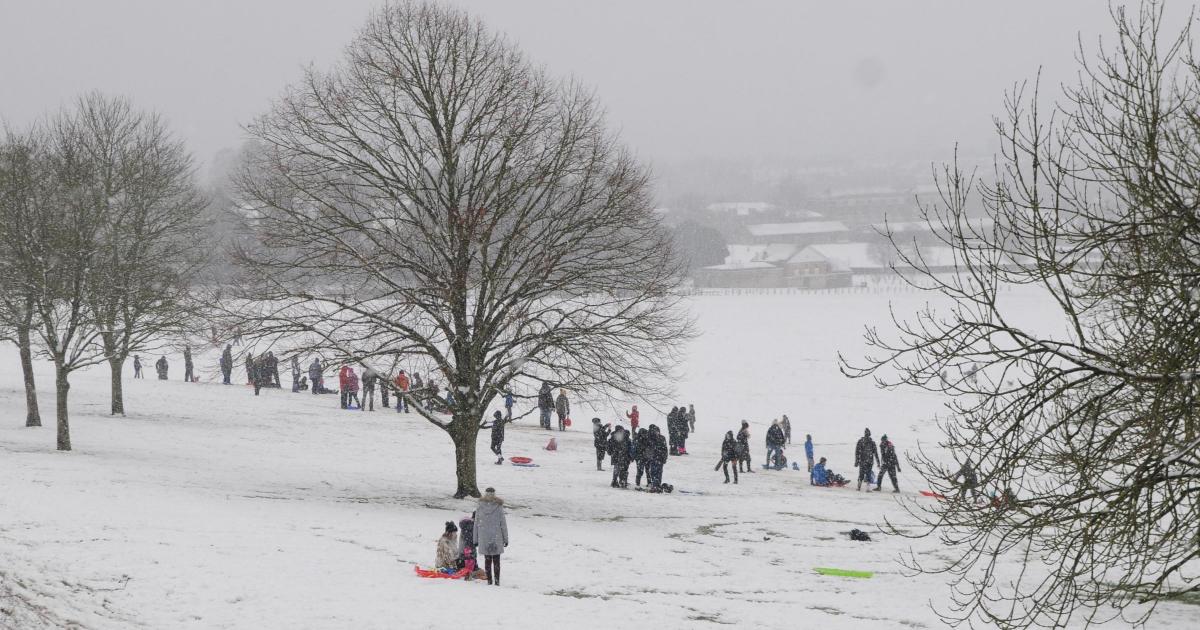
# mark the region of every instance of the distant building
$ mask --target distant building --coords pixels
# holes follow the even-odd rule
[[[845,224],[839,221],[804,221],[787,223],[768,223],[748,225],[746,229],[753,241],[759,243],[789,243],[803,246],[816,243],[841,241],[848,240],[850,231]]]
[[[746,217],[758,214],[772,213],[776,211],[777,207],[773,204],[765,202],[750,202],[741,201],[737,202],[723,202],[710,204],[706,208],[709,212],[737,216]]]

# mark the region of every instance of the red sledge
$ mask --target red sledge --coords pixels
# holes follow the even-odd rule
[[[532,459],[528,457],[518,456],[513,456],[515,457],[510,457],[510,461],[515,464],[527,464],[532,463]]]
[[[418,577],[424,578],[445,579],[462,579],[468,575],[469,569],[465,567],[453,573],[444,573],[437,570],[423,569],[419,566],[414,566],[414,570]]]
[[[934,492],[927,490],[919,490],[920,494],[924,496],[934,498],[940,500],[945,500],[946,498],[944,495]]]

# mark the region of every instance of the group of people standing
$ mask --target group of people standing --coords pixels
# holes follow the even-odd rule
[[[629,467],[632,463],[636,467],[635,484],[639,489],[645,476],[650,493],[671,492],[672,485],[663,483],[663,470],[672,453],[667,439],[656,424],[651,424],[646,428],[635,428],[632,432],[620,424],[610,430],[611,424],[602,424],[601,418],[593,418],[593,436],[597,459],[597,471],[603,471],[603,462],[606,456],[610,458],[610,466],[612,473],[611,488],[628,488]]]
[[[185,346],[183,353],[185,368],[185,375],[184,380],[187,382],[194,382],[198,381],[194,374],[194,366],[190,346]],[[168,380],[169,363],[164,354],[159,356],[161,357],[155,362],[155,369],[158,380]],[[141,361],[140,356],[135,354],[132,362],[135,379],[143,379],[143,365]]]

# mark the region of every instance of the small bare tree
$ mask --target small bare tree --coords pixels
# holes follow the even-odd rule
[[[876,352],[862,366],[844,365],[850,376],[875,376],[884,385],[908,385],[951,395],[950,416],[942,421],[944,451],[914,455],[914,468],[948,500],[909,508],[954,555],[947,561],[911,557],[912,568],[954,575],[953,605],[943,613],[950,622],[981,621],[993,628],[1062,627],[1078,616],[1089,624],[1123,614],[1144,622],[1157,602],[1199,591],[1200,411],[1196,399],[1200,365],[1200,75],[1186,26],[1178,38],[1162,38],[1162,7],[1150,3],[1134,16],[1115,8],[1116,46],[1102,49],[1094,63],[1081,54],[1082,73],[1050,117],[1039,107],[1037,90],[1015,89],[997,128],[1004,145],[991,181],[982,182],[951,165],[942,173],[942,202],[924,209],[961,268],[957,276],[931,273],[919,247],[911,248],[891,233],[898,258],[925,272],[911,282],[949,299],[950,309],[927,308],[910,320],[897,321],[895,337],[870,329],[866,338]],[[1062,319],[1055,325],[1031,326],[1001,290],[1012,285],[1037,286]],[[946,451],[974,469],[961,479],[944,463]],[[967,211],[977,199],[988,221]]]
[[[94,199],[103,206],[96,211],[107,217],[97,237],[94,272],[87,300],[111,374],[111,414],[125,414],[121,372],[130,354],[186,335],[199,306],[192,298],[191,282],[205,258],[205,245],[201,238],[205,201],[195,184],[193,162],[182,142],[173,138],[158,115],[135,110],[128,100],[92,93],[80,98],[75,115],[81,151],[86,154],[98,192]]]
[[[475,440],[488,405],[498,393],[516,388],[532,392],[540,379],[551,379],[583,393],[652,396],[663,389],[691,323],[677,308],[680,266],[669,236],[652,210],[646,171],[611,137],[593,97],[578,87],[549,80],[504,39],[464,14],[435,4],[394,3],[375,12],[348,49],[344,62],[329,74],[311,71],[248,129],[256,140],[239,186],[255,243],[240,252],[245,302],[254,308],[241,328],[262,338],[287,338],[290,347],[375,365],[384,373],[398,355],[408,364],[428,365],[453,397],[446,415],[416,399],[415,410],[448,433],[455,446],[457,497],[477,496]]]
[[[0,145],[0,247],[11,255],[20,250],[21,244],[17,239],[23,240],[27,236],[14,227],[24,225],[38,206],[38,196],[45,191],[45,170],[38,160],[39,147],[35,136],[7,131]],[[11,341],[18,346],[26,398],[26,427],[41,427],[41,422],[32,360],[34,351],[31,332],[33,321],[31,283],[5,273],[0,273],[0,339]],[[0,253],[0,270],[12,268],[4,261],[8,257]]]

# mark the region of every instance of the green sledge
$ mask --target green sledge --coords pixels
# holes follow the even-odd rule
[[[873,577],[873,572],[867,571],[860,571],[821,567],[817,567],[813,569],[821,575],[858,578],[869,578]]]

